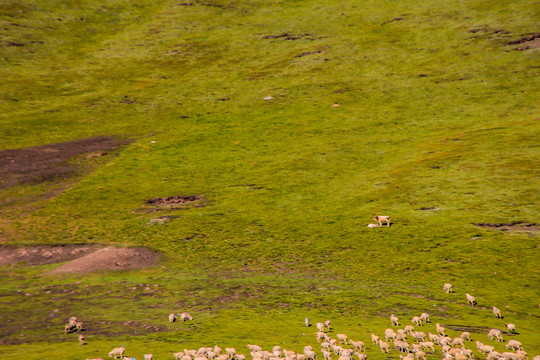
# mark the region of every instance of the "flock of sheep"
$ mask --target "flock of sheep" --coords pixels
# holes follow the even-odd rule
[[[390,324],[398,329],[387,328],[382,336],[371,334],[371,341],[383,353],[390,354],[392,350],[398,351],[401,360],[426,360],[426,352],[435,353],[439,348],[443,356],[442,360],[475,360],[473,350],[465,345],[473,341],[469,332],[464,331],[459,336],[452,338],[446,334],[446,329],[438,323],[435,324],[435,331],[426,333],[418,329],[432,323],[428,313],[423,313],[418,316],[412,317],[410,324],[399,329],[400,321],[396,315],[390,314]],[[331,360],[335,356],[340,360],[354,360],[354,356],[361,360],[367,360],[366,347],[363,341],[350,339],[346,334],[338,333],[334,339],[329,335],[332,325],[330,319],[323,322],[316,323],[316,341],[320,344],[323,360]],[[262,349],[259,345],[247,344],[252,360],[317,360],[317,354],[312,346],[305,346],[302,353],[298,353],[284,349],[279,346],[274,346],[271,351]],[[237,352],[235,348],[225,348],[225,352],[216,345],[212,347],[202,347],[197,350],[187,350],[172,354],[175,360],[246,360],[246,355]],[[522,345],[519,341],[512,339],[505,344],[506,351],[501,353],[495,350],[494,346],[476,340],[475,344],[478,351],[485,356],[485,360],[528,360],[528,355],[523,349]],[[115,359],[134,360],[134,358],[124,356],[125,348],[119,347],[112,350],[108,355]],[[486,338],[492,341],[503,342],[502,331],[491,327]],[[189,313],[169,314],[170,323],[177,321],[177,314],[182,321],[194,320]],[[77,319],[72,317],[66,327],[66,333],[74,328],[79,329]],[[465,294],[467,303],[474,307],[476,303],[475,298],[469,294]],[[498,320],[503,318],[500,310],[493,306],[493,313]],[[506,327],[509,333],[516,333],[515,324],[508,323]],[[446,293],[453,293],[452,284],[444,284],[443,289]],[[153,360],[152,354],[144,354],[144,360]],[[311,324],[309,319],[305,318],[304,325],[309,328]],[[532,360],[540,360],[540,355],[536,355]],[[83,335],[81,344],[85,343]],[[90,360],[103,360],[101,359],[86,359]]]

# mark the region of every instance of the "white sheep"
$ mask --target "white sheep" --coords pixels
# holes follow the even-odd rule
[[[328,335],[326,333],[322,332],[320,332],[320,331],[316,333],[316,337],[318,343],[319,342],[322,340],[327,340]]]
[[[492,308],[493,314],[494,314],[496,318],[501,319],[502,319],[502,315],[500,309],[499,309],[495,307]]]
[[[426,341],[426,334],[423,332],[414,332],[413,335],[412,335],[415,340],[419,342]]]
[[[281,346],[277,345],[272,348],[272,352],[275,356],[280,357],[281,357],[282,350]],[[278,354],[280,355],[275,355]]]
[[[193,320],[193,318],[189,313],[185,312],[180,314],[180,318],[182,322],[186,321]]]
[[[392,340],[393,342],[396,339],[397,335],[392,329],[386,329],[392,331],[385,331],[385,340],[388,341]]]
[[[188,355],[183,355],[181,359],[182,360],[192,360],[192,357]],[[228,360],[228,356],[227,358],[226,354],[224,359],[219,359],[222,360]]]
[[[172,323],[176,321],[176,315],[173,313],[171,313],[168,318],[169,318],[169,322]]]
[[[475,298],[469,294],[467,293],[466,292],[466,297],[468,304],[469,304],[474,307],[476,303]]]
[[[246,358],[244,354],[236,354],[236,359],[239,360],[245,360]]]
[[[434,351],[434,344],[433,342],[423,341],[425,342],[420,342],[419,345],[425,349],[427,352],[427,350]]]
[[[444,337],[445,335],[445,328],[438,323],[436,323],[436,330],[439,335]]]
[[[380,340],[380,337],[379,336],[375,334],[371,334],[372,341],[375,345],[379,345],[378,344]]]
[[[331,322],[330,320],[326,320],[324,324],[327,329],[330,330],[331,328]]]
[[[404,330],[407,334],[412,335],[413,331],[414,333],[414,327],[412,325],[408,325],[404,327]]]
[[[408,343],[404,341],[400,341],[396,340],[395,342],[394,340],[394,345],[395,349],[401,352],[408,353],[409,353],[409,345]]]
[[[414,316],[412,319],[412,323],[417,326],[422,326],[422,321],[420,317],[418,316]]]
[[[176,360],[181,360],[184,355],[184,353],[180,351],[180,352],[173,353],[173,355],[175,359]]]
[[[395,326],[399,326],[399,321],[397,316],[393,314],[391,314],[390,317],[391,323]]]
[[[383,341],[379,341],[379,346],[381,350],[381,352],[388,353],[390,353],[390,347],[389,343]]]
[[[358,360],[367,360],[367,354],[363,353],[361,353],[355,352],[355,354],[358,358]]]
[[[512,323],[508,323],[510,324],[506,324],[506,327],[510,333],[516,333],[516,329],[514,324]]]
[[[304,322],[306,326],[306,327],[310,327],[311,326],[309,318],[305,318],[304,321]]]
[[[349,340],[349,344],[350,344],[353,346],[354,350],[359,351],[365,352],[365,346],[364,342],[360,341],[357,341]]]
[[[490,329],[487,336],[488,336],[489,339],[494,340],[501,342],[503,341],[502,334],[502,332],[498,329]]]
[[[262,350],[261,346],[257,345],[247,344],[247,348],[251,350],[251,352],[261,352]]]
[[[427,313],[423,313],[420,315],[420,319],[424,322],[427,323],[431,323],[430,322],[429,314]]]
[[[325,341],[320,344],[322,349],[327,350],[329,350],[330,346],[330,343],[326,341]]]
[[[466,356],[468,360],[474,360],[474,355],[472,350],[467,348],[462,347],[461,350],[462,350],[462,354]]]
[[[222,349],[216,344],[214,347],[213,351],[217,356],[221,355]]]
[[[191,349],[193,350],[184,349],[184,352],[185,356],[195,357],[195,356],[197,352],[198,351]]]
[[[306,345],[308,346],[304,346],[304,353],[305,355],[306,351],[313,351],[313,347],[310,345]]]
[[[331,360],[332,358],[332,354],[331,352],[324,349],[322,349],[323,358],[326,360]]]
[[[501,356],[501,354],[499,352],[495,351],[490,351],[487,356],[486,359],[487,360],[499,360]]]
[[[398,329],[397,336],[395,338],[396,341],[406,341],[407,337],[407,334],[403,331],[398,331],[403,329]]]
[[[451,293],[453,292],[452,285],[449,283],[445,283],[443,286],[443,290],[447,293]]]
[[[338,340],[342,343],[347,343],[347,338],[348,338],[346,334],[337,334],[336,336]]]
[[[81,345],[85,345],[85,335],[81,334],[79,334],[79,344]]]
[[[125,348],[123,347],[117,347],[110,351],[108,355],[109,357],[113,357],[114,355],[114,359],[117,359],[117,356],[120,360],[123,356],[125,351]]]
[[[513,340],[509,340],[507,344],[505,346],[506,349],[517,350],[523,350],[522,345],[519,341],[515,340],[511,339]]]
[[[528,356],[528,355],[525,351],[521,350],[517,350],[516,353],[516,360],[527,360]]]
[[[464,340],[471,341],[470,334],[469,332],[462,332],[460,335],[460,337]]]
[[[236,349],[234,348],[226,348],[225,350],[227,355],[230,359],[234,358],[236,355]]]
[[[316,360],[316,353],[314,351],[310,350],[308,351],[306,351],[304,355],[306,356],[306,360]]]
[[[433,334],[430,332],[428,334],[430,341],[437,343],[438,343],[439,339],[439,335]]]
[[[463,338],[459,337],[457,337],[452,340],[452,346],[456,347],[459,346],[464,346]]]
[[[490,345],[484,345],[480,348],[480,352],[486,354],[488,354],[494,351],[494,347]]]
[[[426,360],[426,355],[424,351],[420,350],[418,351],[416,351],[415,354],[417,360]]]
[[[501,359],[510,360],[516,360],[516,353],[508,352],[504,352],[502,353],[501,354]]]
[[[151,354],[144,354],[144,360],[153,360],[153,355]]]

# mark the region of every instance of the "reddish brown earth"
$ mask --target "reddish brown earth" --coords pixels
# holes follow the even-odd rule
[[[105,247],[98,244],[88,244],[84,245],[42,246],[15,247],[9,246],[0,247],[0,266],[16,264],[27,265],[42,265],[70,261],[47,273],[49,274],[80,274],[103,270],[126,270],[143,268],[155,265],[161,256],[157,253],[145,247],[131,248]]]
[[[68,163],[68,160],[82,154],[88,154],[87,158],[104,156],[108,155],[107,151],[112,151],[130,142],[126,140],[120,140],[114,137],[106,136],[100,136],[73,141],[20,149],[10,149],[0,151],[0,189],[9,187],[20,184],[31,183],[37,183],[62,178],[67,178],[73,176],[77,170],[77,166],[73,164]]]

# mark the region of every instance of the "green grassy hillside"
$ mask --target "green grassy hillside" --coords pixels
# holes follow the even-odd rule
[[[421,330],[435,332],[435,322],[445,325],[453,338],[465,327],[473,329],[473,339],[494,345],[501,353],[505,346],[487,339],[487,328],[515,323],[519,334],[503,334],[521,341],[530,358],[540,353],[540,271],[538,231],[539,195],[539,39],[511,44],[539,32],[539,9],[532,1],[340,1],[256,0],[242,1],[0,0],[0,151],[67,142],[99,136],[112,136],[127,144],[95,159],[80,154],[67,161],[74,169],[69,175],[0,187],[0,242],[5,245],[70,244],[90,243],[149,247],[164,255],[159,265],[142,270],[58,276],[43,275],[60,264],[29,266],[18,264],[0,267],[0,322],[0,351],[6,359],[81,359],[105,356],[115,346],[125,346],[130,356],[142,359],[144,353],[153,353],[155,359],[172,359],[172,352],[205,346],[235,347],[250,358],[247,343],[299,351],[307,344],[316,345],[314,327],[304,327],[305,316],[316,322],[331,319],[335,327],[329,334],[343,333],[366,342],[369,359],[399,358],[396,350],[385,356],[370,341],[370,333],[383,334],[392,312],[406,325],[412,317],[428,311],[434,321]],[[147,205],[148,198],[198,194],[203,201],[172,208]],[[79,347],[76,334],[63,335],[64,323],[73,315],[85,321],[87,345]],[[169,324],[167,315],[187,310],[195,317],[192,322]],[[391,215],[392,226],[368,229],[374,215]],[[466,307],[465,292],[477,297],[477,308]],[[171,221],[149,226],[148,221],[161,216],[172,216]],[[491,312],[492,305],[502,310],[505,318],[498,321]],[[447,282],[454,284],[455,294],[445,294],[441,288]],[[518,224],[501,228],[473,224]],[[428,354],[428,360],[443,358],[439,351]]]

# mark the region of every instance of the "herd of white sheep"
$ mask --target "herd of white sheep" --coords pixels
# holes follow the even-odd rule
[[[445,327],[438,323],[432,324],[428,313],[423,313],[418,316],[413,316],[409,324],[403,325],[395,314],[390,314],[390,324],[395,328],[388,328],[384,331],[384,335],[371,334],[371,342],[375,348],[386,354],[397,351],[401,360],[426,360],[426,354],[435,354],[440,351],[443,360],[476,360],[470,345],[474,343],[477,350],[484,356],[486,360],[528,360],[529,356],[519,341],[512,339],[505,344],[506,351],[500,352],[496,351],[494,345],[486,344],[480,341],[504,342],[501,329],[491,328],[486,335],[477,334],[478,339],[473,339],[470,333],[465,331],[455,337],[448,336]],[[316,323],[315,339],[319,345],[322,360],[353,360],[367,360],[366,346],[363,340],[357,339],[353,340],[343,333],[336,334],[334,339],[329,333],[332,327],[331,320]],[[301,353],[284,349],[277,345],[270,350],[265,350],[261,346],[253,344],[247,344],[247,349],[252,360],[317,360],[318,354],[311,345],[306,345]],[[235,348],[227,348],[223,351],[218,345],[212,347],[203,347],[191,350],[185,349],[171,355],[176,360],[246,360],[246,355],[237,352]],[[125,347],[119,347],[114,349],[108,354],[110,358],[126,360],[135,360],[135,357],[124,357]],[[181,321],[194,320],[189,313],[169,314],[169,322],[174,323],[179,315]],[[71,318],[66,326],[66,332],[78,327],[76,318]],[[467,303],[474,307],[476,303],[475,297],[465,293]],[[508,323],[506,327],[509,334],[516,334],[515,324]],[[493,306],[492,311],[497,319],[503,318],[500,310]],[[442,287],[446,293],[453,293],[452,285],[447,283]],[[309,318],[305,318],[304,323],[307,328],[312,327]],[[153,360],[153,354],[144,354],[144,360]],[[532,360],[540,360],[540,355],[536,355]],[[86,359],[90,360],[103,360],[101,359]]]

